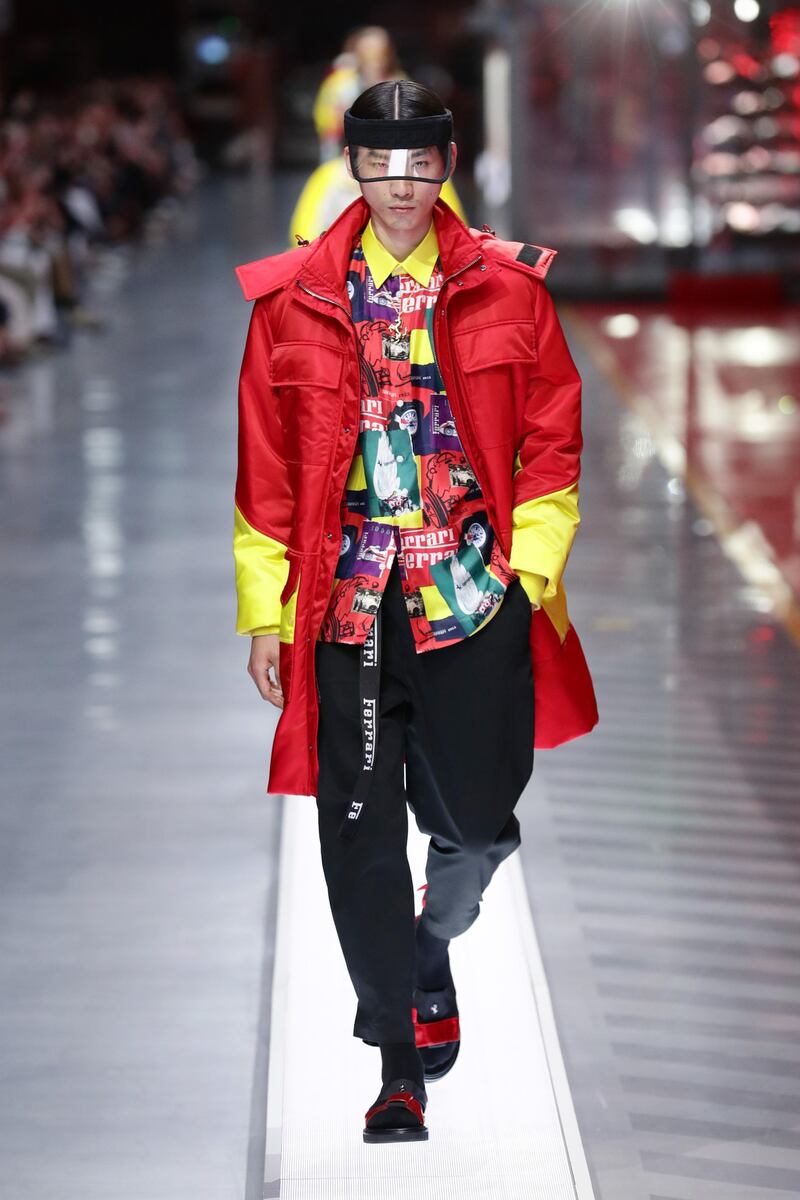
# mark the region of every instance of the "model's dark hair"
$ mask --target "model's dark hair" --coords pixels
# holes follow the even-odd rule
[[[350,110],[353,116],[363,119],[378,119],[391,120],[442,115],[446,112],[446,108],[439,96],[432,90],[412,80],[403,79],[383,81],[371,86],[361,93],[353,103]]]

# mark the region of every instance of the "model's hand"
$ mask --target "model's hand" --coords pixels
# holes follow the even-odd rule
[[[280,682],[279,657],[280,644],[278,634],[263,634],[252,637],[250,656],[247,669],[253,679],[262,698],[280,708],[284,707],[284,700]],[[270,667],[274,675],[274,682],[270,675]]]

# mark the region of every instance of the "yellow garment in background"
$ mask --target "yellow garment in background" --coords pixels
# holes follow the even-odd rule
[[[341,140],[343,133],[343,114],[362,90],[357,69],[353,67],[337,67],[324,77],[316,95],[312,111],[315,126],[319,140],[335,138]]]
[[[312,109],[312,114],[319,141],[322,161],[326,162],[340,153],[344,138],[344,113],[364,90],[367,85],[360,73],[358,65],[343,62],[334,67],[323,79],[317,92]],[[405,72],[397,71],[390,77],[394,79],[407,79]]]

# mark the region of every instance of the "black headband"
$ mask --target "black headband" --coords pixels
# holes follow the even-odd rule
[[[369,119],[354,117],[349,108],[344,114],[344,126],[345,140],[351,145],[383,149],[411,149],[445,145],[452,140],[453,126],[452,112],[448,109],[438,115],[402,119]]]

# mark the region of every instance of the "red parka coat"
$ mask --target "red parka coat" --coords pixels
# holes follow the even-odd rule
[[[245,299],[254,300],[239,381],[239,440],[235,508],[234,551],[238,605],[236,633],[277,632],[280,637],[280,676],[284,699],[273,742],[267,792],[316,796],[318,703],[314,648],[332,589],[341,540],[340,504],[359,435],[360,359],[344,281],[353,246],[370,215],[360,196],[313,243],[236,267]],[[547,578],[540,608],[532,607],[530,639],[535,695],[534,747],[551,747],[589,731],[598,720],[593,686],[576,631],[570,624],[561,578],[579,521],[577,502],[582,440],[580,425],[581,380],[568,349],[544,278],[556,252],[545,247],[505,242],[468,228],[440,198],[433,211],[444,278],[434,315],[434,350],[465,453],[481,487],[492,526],[511,567]]]

